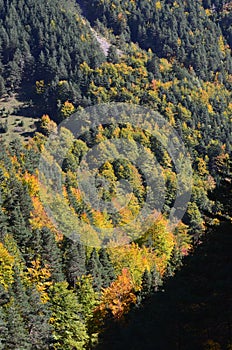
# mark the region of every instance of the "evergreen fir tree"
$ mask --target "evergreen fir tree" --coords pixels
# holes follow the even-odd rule
[[[95,248],[93,248],[89,259],[87,265],[87,273],[93,276],[93,287],[95,291],[100,291],[102,286],[102,266],[99,260],[99,258],[97,252]]]
[[[139,307],[140,307],[147,298],[151,295],[152,291],[152,276],[151,272],[146,269],[145,270],[142,277],[141,288],[139,292],[137,293],[137,297],[136,306]]]
[[[0,76],[0,97],[6,92],[5,83],[5,81],[1,75]]]
[[[61,251],[56,243],[54,234],[47,228],[43,228],[41,231],[41,243],[42,251],[41,255],[42,255],[43,262],[48,264],[51,270],[53,280],[57,282],[62,281],[64,280],[64,276],[62,270],[62,262]]]
[[[173,272],[174,272],[179,269],[180,269],[183,264],[182,262],[182,258],[180,250],[177,246],[178,245],[174,245],[170,261],[170,265],[172,266]]]
[[[33,209],[32,201],[28,191],[28,189],[27,185],[21,185],[17,194],[17,199],[19,203],[20,209],[24,219],[27,227],[30,225],[31,213]]]
[[[51,328],[49,324],[49,311],[46,305],[42,303],[41,299],[39,294],[35,288],[26,288],[22,282],[19,272],[16,268],[15,271],[14,282],[10,293],[15,301],[14,303],[23,319],[25,328],[28,330],[29,342],[32,345],[33,349],[43,350],[47,349],[48,345],[51,341],[52,337],[51,332]]]
[[[167,264],[167,265],[163,278],[164,282],[165,282],[170,278],[174,276],[173,266],[172,266],[170,262]]]
[[[2,284],[0,284],[0,306],[2,306],[9,302],[9,295],[8,291],[4,288]]]
[[[39,229],[35,229],[37,230],[33,230],[32,235],[32,237],[28,245],[30,253],[30,256],[31,260],[34,260],[41,256],[43,247],[42,246],[41,230]]]
[[[144,300],[150,295],[152,287],[152,276],[150,272],[146,269],[143,274],[142,278],[141,291],[141,297],[142,301]]]
[[[70,285],[74,287],[77,280],[80,277],[86,273],[86,254],[84,246],[80,243],[79,242],[75,242],[67,238],[64,238],[64,246],[65,244],[64,253],[64,265],[65,273],[67,277],[67,279]]]
[[[23,318],[20,313],[18,308],[13,299],[10,304],[6,309],[6,323],[8,332],[7,333],[7,337],[5,340],[5,345],[4,350],[10,350],[14,349],[21,350],[31,350],[33,349],[31,343],[30,345],[30,340],[28,331],[26,328]]]
[[[26,227],[26,224],[22,214],[20,210],[19,206],[15,206],[15,207],[10,213],[9,223],[10,227],[10,231],[13,235],[13,236],[21,250],[25,258],[26,258],[27,254],[27,249],[28,243],[32,235],[30,230]]]
[[[34,288],[29,291],[29,295],[28,299],[30,306],[30,312],[28,316],[28,320],[27,327],[29,331],[30,342],[33,348],[37,350],[44,350],[48,349],[49,345],[52,341],[52,329],[49,323],[50,316],[50,312],[48,308],[47,304],[42,303],[40,296],[37,290]]]
[[[116,47],[113,45],[112,44],[109,48],[107,56],[107,61],[110,63],[117,64],[119,62],[119,58]]]
[[[0,155],[0,159],[2,163],[6,168],[7,169],[9,170],[12,166],[9,156],[9,153],[6,147],[4,140],[1,137],[0,140],[0,148],[1,150]],[[1,168],[0,171],[1,177],[3,177],[4,176],[3,171]]]
[[[3,204],[3,200],[1,192],[1,187],[0,189],[0,241],[3,242],[5,236],[8,230],[8,226],[7,217],[5,213],[3,212],[2,208]],[[0,182],[1,180],[1,174],[0,176]]]
[[[115,278],[115,273],[114,268],[112,264],[108,253],[106,249],[105,248],[101,248],[99,251],[99,260],[102,266],[101,270],[102,286],[102,287],[107,288]]]
[[[22,279],[20,275],[20,272],[17,267],[14,267],[14,282],[11,287],[9,291],[10,296],[15,300],[15,304],[20,312],[21,315],[25,321],[27,320],[28,322],[28,317],[30,313],[31,309],[31,308],[25,286],[24,285],[22,281]]]
[[[5,344],[7,337],[8,339],[8,334],[7,323],[6,323],[4,310],[2,306],[0,306],[0,350],[4,350],[6,344]]]

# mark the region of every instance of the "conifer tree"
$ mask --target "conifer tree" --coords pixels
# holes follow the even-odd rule
[[[62,281],[64,280],[64,276],[62,270],[62,264],[61,251],[56,243],[54,234],[47,228],[43,228],[41,231],[41,243],[42,251],[41,253],[43,261],[48,264],[51,269],[51,272],[53,280],[57,282]]]
[[[5,81],[1,75],[0,76],[0,97],[6,92],[5,85]]]
[[[32,346],[30,342],[29,334],[23,319],[19,310],[13,299],[12,300],[10,304],[6,309],[6,323],[8,332],[7,333],[7,337],[5,340],[5,345],[4,350],[10,350],[14,349],[21,350],[32,350]]]
[[[1,187],[0,189],[0,241],[3,242],[4,237],[6,234],[8,230],[7,216],[6,215],[3,211],[2,209],[3,205],[3,197],[1,193]],[[1,168],[0,170],[0,182],[1,180]]]
[[[41,250],[43,249],[41,239],[41,230],[39,229],[35,229],[37,230],[33,230],[32,235],[32,237],[30,241],[28,246],[30,251],[30,256],[31,260],[35,260],[36,258],[41,257]]]
[[[5,287],[1,284],[0,285],[0,306],[2,306],[9,302],[9,294]]]
[[[6,339],[8,338],[8,332],[7,323],[6,323],[4,310],[2,306],[0,306],[0,350],[4,350],[5,346]]]
[[[23,216],[19,207],[19,206],[16,205],[13,210],[11,210],[9,219],[10,231],[13,235],[13,236],[20,248],[25,258],[26,258],[27,254],[27,249],[28,243],[32,235],[30,230],[26,227],[26,224]]]
[[[143,301],[150,295],[152,287],[152,276],[150,272],[146,269],[143,274],[142,278],[141,291],[140,290],[141,300]]]
[[[100,262],[98,254],[95,248],[93,248],[89,259],[87,265],[87,273],[93,276],[93,287],[95,291],[100,291],[102,286],[102,265]]]
[[[119,58],[116,47],[113,45],[112,44],[109,48],[107,56],[107,61],[110,63],[117,64],[119,62]]]
[[[24,219],[27,226],[29,226],[31,216],[31,212],[33,209],[33,207],[30,195],[29,194],[28,188],[26,184],[17,183],[17,181],[15,185],[13,184],[14,187],[18,189],[16,195],[17,196],[16,200],[18,201],[20,208],[22,214]]]
[[[44,350],[48,349],[49,345],[52,341],[52,329],[49,323],[50,316],[50,312],[47,304],[42,303],[40,296],[38,292],[34,287],[28,291],[28,300],[30,307],[30,311],[28,317],[27,327],[29,331],[30,342],[33,348],[37,350]]]
[[[176,270],[180,269],[183,264],[182,262],[182,258],[180,250],[177,246],[178,245],[174,245],[170,260],[170,265],[171,265],[173,269],[173,273]]]
[[[79,242],[75,242],[65,237],[64,240],[64,268],[67,279],[69,283],[72,287],[74,287],[76,282],[79,277],[83,276],[86,272],[86,254],[84,246],[80,243]]]
[[[14,282],[9,290],[9,293],[11,297],[15,300],[15,304],[20,312],[24,320],[28,320],[28,318],[30,311],[31,307],[30,306],[28,297],[25,285],[24,284],[20,275],[20,273],[17,267],[15,265],[14,270]]]
[[[10,291],[10,295],[15,299],[14,303],[23,319],[25,328],[28,330],[29,342],[34,349],[40,350],[47,349],[48,345],[51,341],[51,328],[49,324],[49,312],[48,308],[46,304],[42,303],[40,296],[38,292],[33,286],[26,288],[20,276],[20,272],[15,267],[15,273],[14,282]]]
[[[101,248],[99,251],[99,260],[102,266],[101,270],[102,286],[102,287],[107,288],[115,278],[115,272],[109,255],[106,249],[105,248]]]

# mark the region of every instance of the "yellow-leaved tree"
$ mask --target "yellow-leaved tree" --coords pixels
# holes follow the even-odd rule
[[[0,284],[2,284],[7,290],[12,283],[13,283],[14,279],[13,277],[14,273],[13,268],[14,264],[14,260],[13,256],[11,256],[7,249],[6,249],[2,243],[0,243]]]
[[[67,101],[65,101],[60,110],[60,114],[62,119],[66,119],[67,118],[72,114],[74,113],[75,109],[74,105],[71,102]]]

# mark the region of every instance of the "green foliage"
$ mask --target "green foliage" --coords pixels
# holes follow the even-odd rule
[[[230,349],[231,305],[231,270],[232,266],[231,251],[231,223],[227,221],[203,238],[202,243],[197,249],[184,260],[184,265],[181,270],[177,272],[175,276],[165,282],[160,292],[156,293],[140,308],[131,312],[124,322],[112,325],[105,331],[97,348],[98,350],[113,349],[129,349],[138,350],[143,349],[145,344],[146,349],[164,349],[171,350],[180,348],[192,350],[199,349]]]
[[[220,46],[218,42],[215,38],[220,36],[221,30],[208,15],[202,6],[202,2],[194,3],[189,0],[185,2],[179,1],[172,2],[165,0],[153,2],[144,0],[136,2],[121,0],[107,1],[94,0],[83,2],[88,16],[92,23],[97,20],[104,21],[106,26],[113,30],[114,34],[139,43],[142,48],[147,49],[151,48],[158,57],[172,58],[176,59],[187,67],[192,66],[198,76],[204,79],[210,79],[212,74],[218,71],[223,73],[231,63],[230,51],[227,48],[222,55]],[[224,32],[229,36],[230,32],[229,28],[224,28]],[[226,26],[226,20],[223,20],[224,26]],[[231,67],[229,71],[231,74]]]
[[[151,287],[152,291],[158,291],[160,286],[162,286],[162,279],[160,274],[157,270],[156,266],[154,266],[151,272]]]
[[[14,300],[12,299],[5,312],[5,324],[7,328],[7,332],[6,337],[4,340],[4,345],[3,349],[9,350],[12,349],[27,350],[31,350],[32,348],[30,342],[28,330],[27,330],[23,319],[20,313],[18,308],[15,304]]]
[[[119,58],[116,47],[111,45],[108,51],[107,57],[107,61],[110,63],[111,63],[115,64],[119,62]]]
[[[151,292],[152,284],[152,280],[151,273],[146,269],[142,277],[141,289],[138,294],[137,299],[137,304],[139,305],[146,300],[146,298],[150,296]]]
[[[36,289],[32,287],[26,285],[25,281],[21,278],[18,269],[15,270],[14,282],[10,291],[20,316],[23,318],[23,322],[27,330],[26,335],[29,331],[29,344],[35,349],[47,349],[48,344],[52,341],[51,328],[49,324],[49,310],[47,306],[42,301],[40,295]]]
[[[83,276],[78,279],[76,285],[77,300],[81,304],[83,317],[86,324],[87,330],[89,337],[89,347],[94,346],[97,340],[98,332],[99,334],[98,320],[95,319],[94,315],[94,311],[99,303],[99,294],[94,291],[92,277],[87,275]]]
[[[93,311],[96,306],[98,303],[98,293],[95,292],[92,285],[93,284],[91,275],[84,275],[78,279],[76,285],[76,290],[78,302],[82,305],[82,312],[86,321],[87,322],[88,322],[93,319]]]
[[[102,266],[101,268],[102,272],[102,287],[104,288],[108,287],[115,278],[116,277],[115,274],[114,268],[109,255],[105,248],[101,248],[99,251],[99,260]]]
[[[187,221],[187,225],[188,223],[192,230],[192,231],[198,233],[202,232],[203,228],[203,220],[200,212],[195,203],[189,203],[189,205],[186,213]]]
[[[3,245],[4,244],[0,243],[0,283],[6,288],[7,288],[12,284],[13,280],[13,274],[14,258],[9,253]]]
[[[51,287],[49,295],[51,300],[51,307],[52,313],[51,317],[50,322],[53,328],[54,346],[53,344],[54,349],[61,350],[61,349],[68,350],[73,349],[80,350],[85,348],[85,345],[88,340],[88,337],[86,327],[82,320],[81,314],[82,310],[81,305],[78,303],[77,298],[73,290],[68,289],[68,282],[60,282],[55,284]]]
[[[44,265],[48,264],[49,267],[52,275],[53,280],[58,282],[64,280],[64,276],[62,272],[62,263],[61,252],[55,240],[55,236],[54,235],[49,229],[45,228],[41,230],[41,240],[40,245],[42,248],[41,255],[43,262]]]
[[[174,239],[172,234],[168,229],[167,223],[162,216],[161,216],[156,219],[154,223],[148,230],[140,240],[139,238],[139,243],[148,246],[153,247],[155,251],[156,251],[158,256],[163,257],[164,260],[168,261],[171,255],[172,250],[174,246]]]
[[[224,267],[219,274],[213,261],[207,267],[204,259],[194,263],[198,273],[190,269],[180,281],[176,292],[175,283],[167,298],[163,297],[168,284],[185,269],[185,256],[189,254],[192,242],[191,235],[198,239],[210,222],[218,222],[218,218],[231,219],[231,118],[232,112],[231,95],[231,3],[217,0],[183,1],[160,1],[90,0],[79,2],[92,24],[96,19],[101,27],[112,29],[112,33],[108,33],[112,41],[107,57],[104,57],[88,23],[80,14],[80,8],[72,1],[0,0],[0,95],[18,93],[20,99],[32,100],[29,114],[42,115],[35,137],[24,146],[16,139],[6,147],[0,138],[0,344],[0,349],[58,349],[89,349],[95,346],[103,325],[107,327],[109,319],[122,319],[136,303],[150,306],[154,297],[159,300],[152,310],[149,322],[152,326],[145,338],[141,337],[146,319],[139,323],[134,335],[140,337],[135,345],[127,338],[124,344],[126,349],[147,348],[154,328],[153,319],[157,316],[158,335],[150,347],[165,348],[200,348],[198,342],[191,342],[201,332],[204,347],[226,347],[230,341],[214,341],[211,336],[216,331],[224,329],[222,338],[226,339],[231,319],[229,304],[224,309],[227,321],[217,323],[224,292],[216,296],[225,279],[225,289],[229,284],[229,253]],[[124,102],[143,105],[162,114],[184,141],[193,163],[193,183],[192,196],[183,220],[175,228],[169,227],[167,219],[176,197],[177,175],[167,147],[150,134],[154,131],[139,129],[129,123],[122,125],[100,125],[83,133],[78,141],[65,127],[60,129],[60,143],[55,136],[49,142],[48,166],[52,168],[48,193],[39,193],[38,163],[48,137],[56,128],[56,123],[69,117],[74,111],[81,112],[85,106],[103,102]],[[96,177],[97,190],[100,198],[120,209],[116,212],[94,210],[84,202],[75,173],[87,152],[96,145],[107,155],[111,138],[130,143],[130,154],[134,162],[127,161],[115,151],[115,159],[103,162]],[[149,189],[142,173],[135,165],[140,156],[137,143],[144,146],[147,154],[146,169],[148,176],[154,179],[158,190],[165,182],[165,205],[149,229],[144,232],[142,222],[134,222],[146,199]],[[138,240],[129,244],[121,236],[116,238],[117,248],[85,249],[89,238],[99,247],[99,232],[102,227],[110,234],[106,241],[112,244],[112,227],[130,225],[130,238],[141,236]],[[163,319],[174,331],[162,341],[174,342],[163,346],[159,341],[159,335],[163,338],[161,323]],[[117,195],[119,180],[128,181],[130,185],[128,196]],[[179,294],[181,315],[168,308],[170,300]],[[8,124],[8,112],[0,107],[1,133]],[[60,173],[63,194],[56,195],[57,180],[54,169]],[[46,214],[45,205],[54,211],[57,229]],[[151,164],[155,156],[163,172],[158,174]],[[78,243],[71,233],[78,228],[82,240]],[[199,317],[198,310],[203,308],[211,320]],[[213,289],[206,283],[210,275],[215,276]],[[196,320],[202,320],[202,327],[196,328]],[[194,309],[193,322],[187,318]],[[120,345],[112,339],[112,349]],[[188,179],[183,179],[184,187],[188,188]],[[207,296],[206,301],[201,298],[205,289]],[[215,305],[219,305],[219,312],[214,314]],[[161,191],[157,190],[154,197],[159,198]],[[187,285],[187,291],[182,293],[182,287]],[[207,306],[212,297],[212,308]]]
[[[87,273],[91,275],[93,279],[93,286],[95,291],[100,291],[102,286],[103,281],[102,280],[102,265],[99,259],[99,257],[97,252],[95,248],[93,248],[89,259],[87,263]]]
[[[3,308],[1,306],[0,308],[0,349],[2,350],[4,349],[4,345],[6,341],[8,334],[8,332],[7,325],[5,320],[5,316],[3,312]]]
[[[64,238],[63,243],[64,249],[63,247],[64,253],[63,252],[64,262],[64,267],[67,280],[72,287],[75,287],[75,285],[79,277],[80,278],[86,274],[86,251],[85,247],[81,244],[77,242],[71,240],[67,238]]]
[[[81,86],[81,80],[79,67],[81,63],[86,62],[92,67],[98,66],[104,59],[103,53],[99,50],[99,46],[85,21],[80,15],[78,8],[72,0],[68,5],[64,2],[57,0],[48,3],[44,0],[39,3],[33,0],[13,1],[7,2],[4,0],[0,0],[2,30],[0,35],[1,51],[3,54],[0,61],[1,73],[1,96],[5,91],[14,92],[22,88],[30,86],[30,99],[32,96],[46,113],[56,110],[58,113],[57,100],[63,105],[68,98],[72,97],[76,101],[82,99],[80,90]],[[65,105],[61,109],[62,117],[67,117],[67,110]]]

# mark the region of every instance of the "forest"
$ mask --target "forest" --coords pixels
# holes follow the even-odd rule
[[[92,349],[222,350],[232,350],[232,307],[231,245],[232,211],[232,3],[228,0],[79,0],[0,0],[0,272],[0,350],[88,350]],[[185,147],[176,163],[170,150],[167,130],[156,123],[142,122],[144,110],[147,117],[161,117]],[[89,202],[83,192],[83,187],[93,176],[95,181],[96,195],[100,205]],[[150,212],[148,227],[139,216],[148,199],[159,205]],[[184,196],[191,186],[191,193],[184,208],[175,202],[178,194]],[[174,208],[183,213],[181,220],[172,225],[169,220]],[[72,131],[73,114],[83,126],[77,133]],[[183,164],[185,156],[191,162],[191,179]],[[106,55],[96,33],[110,45]],[[97,169],[85,170],[88,159]],[[178,167],[182,169],[181,194]],[[125,154],[119,151],[125,143],[127,147]],[[126,193],[119,194],[127,182]],[[82,168],[84,179],[77,176]],[[159,166],[154,167],[153,158]]]

